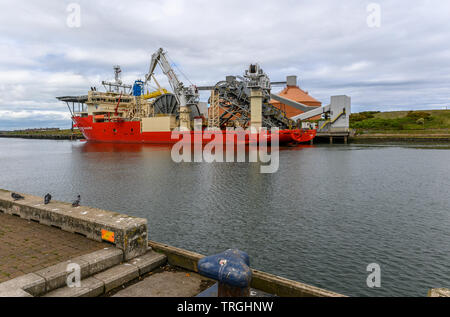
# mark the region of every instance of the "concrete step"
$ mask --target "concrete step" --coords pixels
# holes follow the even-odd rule
[[[110,247],[63,262],[57,264],[35,272],[24,275],[2,283],[0,283],[0,297],[5,297],[26,296],[27,293],[32,296],[39,296],[64,286],[67,284],[67,278],[73,271],[70,266],[75,264],[79,266],[81,277],[83,279],[100,272],[106,270],[119,264],[123,261],[124,255],[122,250],[114,247]]]
[[[150,251],[142,256],[133,259],[125,263],[116,265],[89,277],[81,280],[80,287],[62,287],[47,293],[43,297],[95,297],[104,294],[141,276],[163,265],[167,262],[167,258],[165,255],[152,251]]]
[[[79,265],[81,273],[81,279],[83,279],[117,265],[123,261],[123,251],[114,247],[111,247],[81,256],[65,262],[60,263],[33,273],[45,279],[45,294],[66,285],[68,276],[74,270],[69,270],[69,265],[74,264]],[[39,294],[31,294],[35,296]]]
[[[104,293],[104,285],[103,281],[98,280],[90,276],[89,278],[82,280],[79,287],[67,287],[69,286],[59,288],[55,290],[44,295],[43,297],[95,297],[100,295]]]
[[[167,256],[161,253],[159,253],[154,251],[150,251],[145,254],[141,256],[135,258],[127,262],[135,266],[139,269],[139,275],[141,276],[147,273],[152,271],[157,268],[167,263]]]

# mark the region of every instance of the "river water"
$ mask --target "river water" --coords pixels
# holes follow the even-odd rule
[[[276,174],[261,174],[259,163],[176,163],[172,161],[169,146],[99,144],[65,141],[12,139],[0,139],[0,188],[43,196],[50,191],[56,200],[72,201],[78,193],[82,195],[82,204],[148,218],[150,239],[205,254],[213,254],[229,248],[238,248],[249,253],[254,268],[352,296],[426,296],[428,288],[450,287],[450,146],[384,145],[324,145],[282,149],[280,153],[280,168]],[[371,262],[381,266],[381,288],[369,288],[365,282],[369,274],[366,269]]]

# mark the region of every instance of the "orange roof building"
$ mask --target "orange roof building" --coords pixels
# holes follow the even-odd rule
[[[278,95],[285,98],[304,104],[308,106],[317,107],[321,107],[322,103],[308,94],[309,93],[301,89],[297,84],[297,76],[287,76],[287,84],[286,88],[281,91]],[[290,118],[303,113],[303,111],[297,109],[291,106],[283,104],[280,102],[275,100],[271,100],[270,103],[281,110],[285,112],[288,118]],[[310,118],[314,120],[316,118]]]

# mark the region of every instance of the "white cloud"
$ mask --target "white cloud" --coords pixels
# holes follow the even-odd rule
[[[380,1],[382,23],[380,28],[369,28],[366,23],[367,17],[366,6],[371,1],[339,1],[325,0],[316,2],[300,0],[261,1],[153,0],[138,0],[125,2],[117,0],[75,1],[81,5],[81,28],[70,28],[66,25],[68,1],[54,1],[48,0],[30,1],[2,0],[0,14],[0,111],[64,111],[65,105],[56,100],[55,96],[84,94],[92,86],[100,87],[101,80],[112,80],[112,65],[122,65],[124,81],[131,83],[145,74],[152,52],[161,47],[167,49],[172,59],[194,83],[200,85],[213,84],[230,74],[241,75],[248,63],[259,62],[273,80],[281,80],[294,73],[300,77],[300,85],[321,101],[328,102],[331,94],[351,94],[355,111],[373,109],[441,108],[441,104],[449,103],[448,89],[450,81],[450,3],[419,0],[404,3],[384,0]],[[161,84],[168,85],[163,75],[157,74]]]
[[[69,113],[65,112],[51,111],[25,111],[27,110],[18,111],[0,110],[0,118],[3,120],[13,120],[22,119],[20,120],[29,119],[41,119],[42,121],[46,121],[50,119],[55,120],[70,120],[71,117]]]
[[[361,62],[357,62],[352,64],[348,66],[344,66],[343,69],[343,71],[347,72],[351,72],[360,71],[365,69],[369,67],[371,63],[363,61]]]

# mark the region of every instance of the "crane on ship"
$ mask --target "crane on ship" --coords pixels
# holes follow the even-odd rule
[[[144,85],[148,83],[153,79],[159,88],[160,96],[155,101],[154,105],[155,109],[155,113],[176,114],[179,116],[181,130],[190,130],[191,114],[198,115],[199,113],[198,107],[199,99],[199,94],[195,85],[185,86],[179,79],[169,62],[167,54],[161,47],[152,55],[148,73],[145,77]],[[158,64],[165,75],[166,75],[173,92],[173,95],[165,92],[163,94],[163,89],[161,88],[154,75],[155,69]]]

